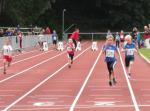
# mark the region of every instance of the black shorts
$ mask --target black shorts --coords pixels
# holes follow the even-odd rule
[[[53,44],[57,45],[55,44],[57,44],[57,40],[53,40]]]
[[[125,57],[125,66],[128,67],[129,67],[131,61],[134,61],[134,57]]]
[[[68,54],[68,56],[72,61],[74,57],[74,54]]]
[[[38,42],[38,43],[40,46],[41,48],[43,46],[43,42],[41,41]]]
[[[73,42],[76,50],[77,45],[77,41],[73,39]]]
[[[110,75],[112,73],[116,64],[116,61],[109,61],[111,62],[107,62],[107,67]]]

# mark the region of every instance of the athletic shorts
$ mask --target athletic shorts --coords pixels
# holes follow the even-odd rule
[[[69,54],[68,52],[68,59],[69,57],[72,61],[74,57],[74,54]]]
[[[134,57],[125,57],[125,66],[128,67],[129,67],[131,61],[134,61]]]
[[[12,57],[5,55],[4,54],[3,59],[7,61],[7,62],[11,62],[12,61]]]
[[[55,40],[53,40],[53,44],[55,44],[56,46],[57,42],[56,40]]]
[[[115,65],[116,65],[116,61],[109,61],[111,62],[107,62],[107,66],[109,73],[110,75],[114,69]]]

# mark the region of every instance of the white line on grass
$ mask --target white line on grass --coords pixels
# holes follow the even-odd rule
[[[70,108],[69,111],[74,111],[75,106],[81,95],[88,81],[91,76],[96,65],[97,64],[100,57],[102,53],[102,50],[101,50],[98,56],[91,69],[83,84],[78,93]]]
[[[42,81],[30,90],[19,98],[13,102],[4,109],[1,111],[7,111],[16,104],[27,96],[38,88],[50,79],[58,73],[68,65],[68,63],[65,64],[59,69],[48,77]],[[88,50],[92,47],[89,47],[87,48],[78,55],[74,58],[77,59],[78,58]]]
[[[120,54],[120,59],[123,70],[127,83],[131,97],[135,108],[135,111],[140,111],[139,107],[136,100],[133,89],[132,88],[131,84],[128,78],[126,70],[124,65],[123,60],[121,56],[121,54],[118,48],[119,56]]]
[[[140,54],[140,55],[144,60],[150,64],[150,60],[147,58],[141,53]]]

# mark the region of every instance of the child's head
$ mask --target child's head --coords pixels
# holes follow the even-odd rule
[[[125,37],[125,41],[130,44],[131,42],[132,44],[132,39],[131,35],[126,35]]]
[[[73,43],[73,40],[71,38],[67,41],[70,43]]]
[[[75,31],[79,32],[79,28],[76,28]]]
[[[10,42],[9,38],[5,38],[4,43],[5,45],[9,45],[10,43]]]
[[[107,38],[107,44],[112,44],[114,40],[114,37],[111,35],[109,35],[105,38]]]

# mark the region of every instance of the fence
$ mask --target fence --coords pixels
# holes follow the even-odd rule
[[[36,46],[39,40],[39,36],[37,35],[30,35],[28,36],[23,36],[22,41],[22,48],[25,48],[23,49]],[[20,49],[19,46],[19,41],[17,37],[15,36],[10,36],[12,37],[8,37],[11,41],[12,46],[14,50],[16,50]],[[53,43],[52,42],[52,38],[51,35],[44,35],[43,40],[44,41],[45,41],[49,44]],[[4,44],[4,39],[7,37],[0,37],[0,48],[1,50]]]
[[[105,32],[100,32],[94,33],[90,32],[92,33],[80,33],[80,38],[84,40],[89,40],[93,41],[106,39],[107,33]],[[71,34],[72,33],[65,33],[64,36],[64,40],[67,40],[68,38]],[[125,35],[130,34],[132,34],[132,32],[124,32]],[[115,32],[111,32],[112,35],[115,35],[117,33]],[[141,36],[143,36],[143,33],[145,32],[140,32]]]

